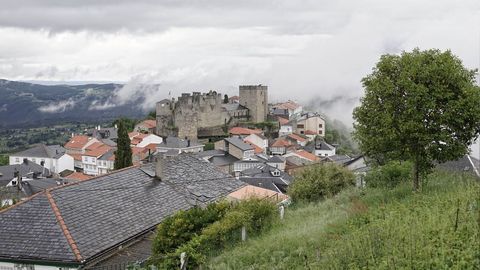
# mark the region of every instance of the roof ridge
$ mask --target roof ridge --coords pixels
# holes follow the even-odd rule
[[[76,243],[69,231],[67,226],[62,216],[58,207],[55,202],[54,198],[52,196],[49,191],[46,191],[46,196],[48,200],[53,211],[57,221],[64,235],[74,254],[77,261],[81,262],[83,259]]]

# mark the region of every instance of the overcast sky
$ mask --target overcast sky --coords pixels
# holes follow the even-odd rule
[[[125,99],[134,94],[147,93],[151,96],[149,103],[164,97],[171,91],[175,95],[186,92],[212,89],[234,94],[239,84],[265,84],[269,86],[270,100],[293,99],[302,102],[317,100],[332,117],[351,121],[351,110],[363,92],[359,80],[368,73],[381,54],[396,53],[418,47],[422,49],[433,48],[450,49],[463,60],[467,67],[476,69],[480,60],[480,0],[449,1],[443,0],[411,0],[399,1],[379,0],[351,1],[295,0],[284,1],[262,0],[236,1],[216,0],[195,1],[167,0],[106,1],[94,0],[2,0],[0,12],[0,78],[16,80],[79,81],[119,81],[130,83],[119,95]],[[159,83],[161,88],[136,87],[144,83]]]

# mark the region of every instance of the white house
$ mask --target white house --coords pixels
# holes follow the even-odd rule
[[[113,170],[114,160],[114,149],[107,145],[97,142],[87,147],[85,152],[82,156],[82,162],[83,172],[88,175],[92,175],[94,176],[104,174],[109,172]]]
[[[132,146],[140,147],[141,148],[145,147],[150,144],[155,144],[157,145],[162,143],[163,139],[160,137],[154,134],[147,134],[136,132],[130,132],[129,135],[131,142]]]
[[[333,146],[323,141],[317,141],[315,142],[314,153],[315,155],[321,157],[325,157],[332,156],[336,155],[336,148]]]
[[[25,159],[35,163],[44,167],[54,173],[58,174],[66,170],[74,171],[74,161],[73,157],[67,154],[65,148],[59,145],[48,145],[41,144],[34,147],[21,152],[15,153],[9,156],[9,165],[22,164]]]

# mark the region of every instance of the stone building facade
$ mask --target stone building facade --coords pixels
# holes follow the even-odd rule
[[[268,86],[258,85],[243,85],[239,87],[240,104],[245,107],[249,109],[251,118],[250,120],[256,123],[263,122],[267,120],[268,108]]]
[[[268,110],[268,97],[267,86],[260,86],[240,86],[240,103],[230,103],[224,104],[222,94],[212,91],[205,93],[195,92],[182,94],[177,100],[173,99],[167,99],[157,102],[156,107],[156,119],[157,123],[156,130],[157,135],[164,137],[171,136],[195,140],[199,137],[200,133],[209,133],[209,131],[217,131],[224,127],[233,126],[239,122],[244,121],[249,121],[260,122],[266,120],[266,114]]]

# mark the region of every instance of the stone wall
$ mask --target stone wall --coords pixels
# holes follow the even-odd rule
[[[259,122],[263,122],[267,120],[268,108],[268,87],[260,85],[243,85],[239,87],[240,104],[245,107],[249,109],[250,120],[257,123]]]

